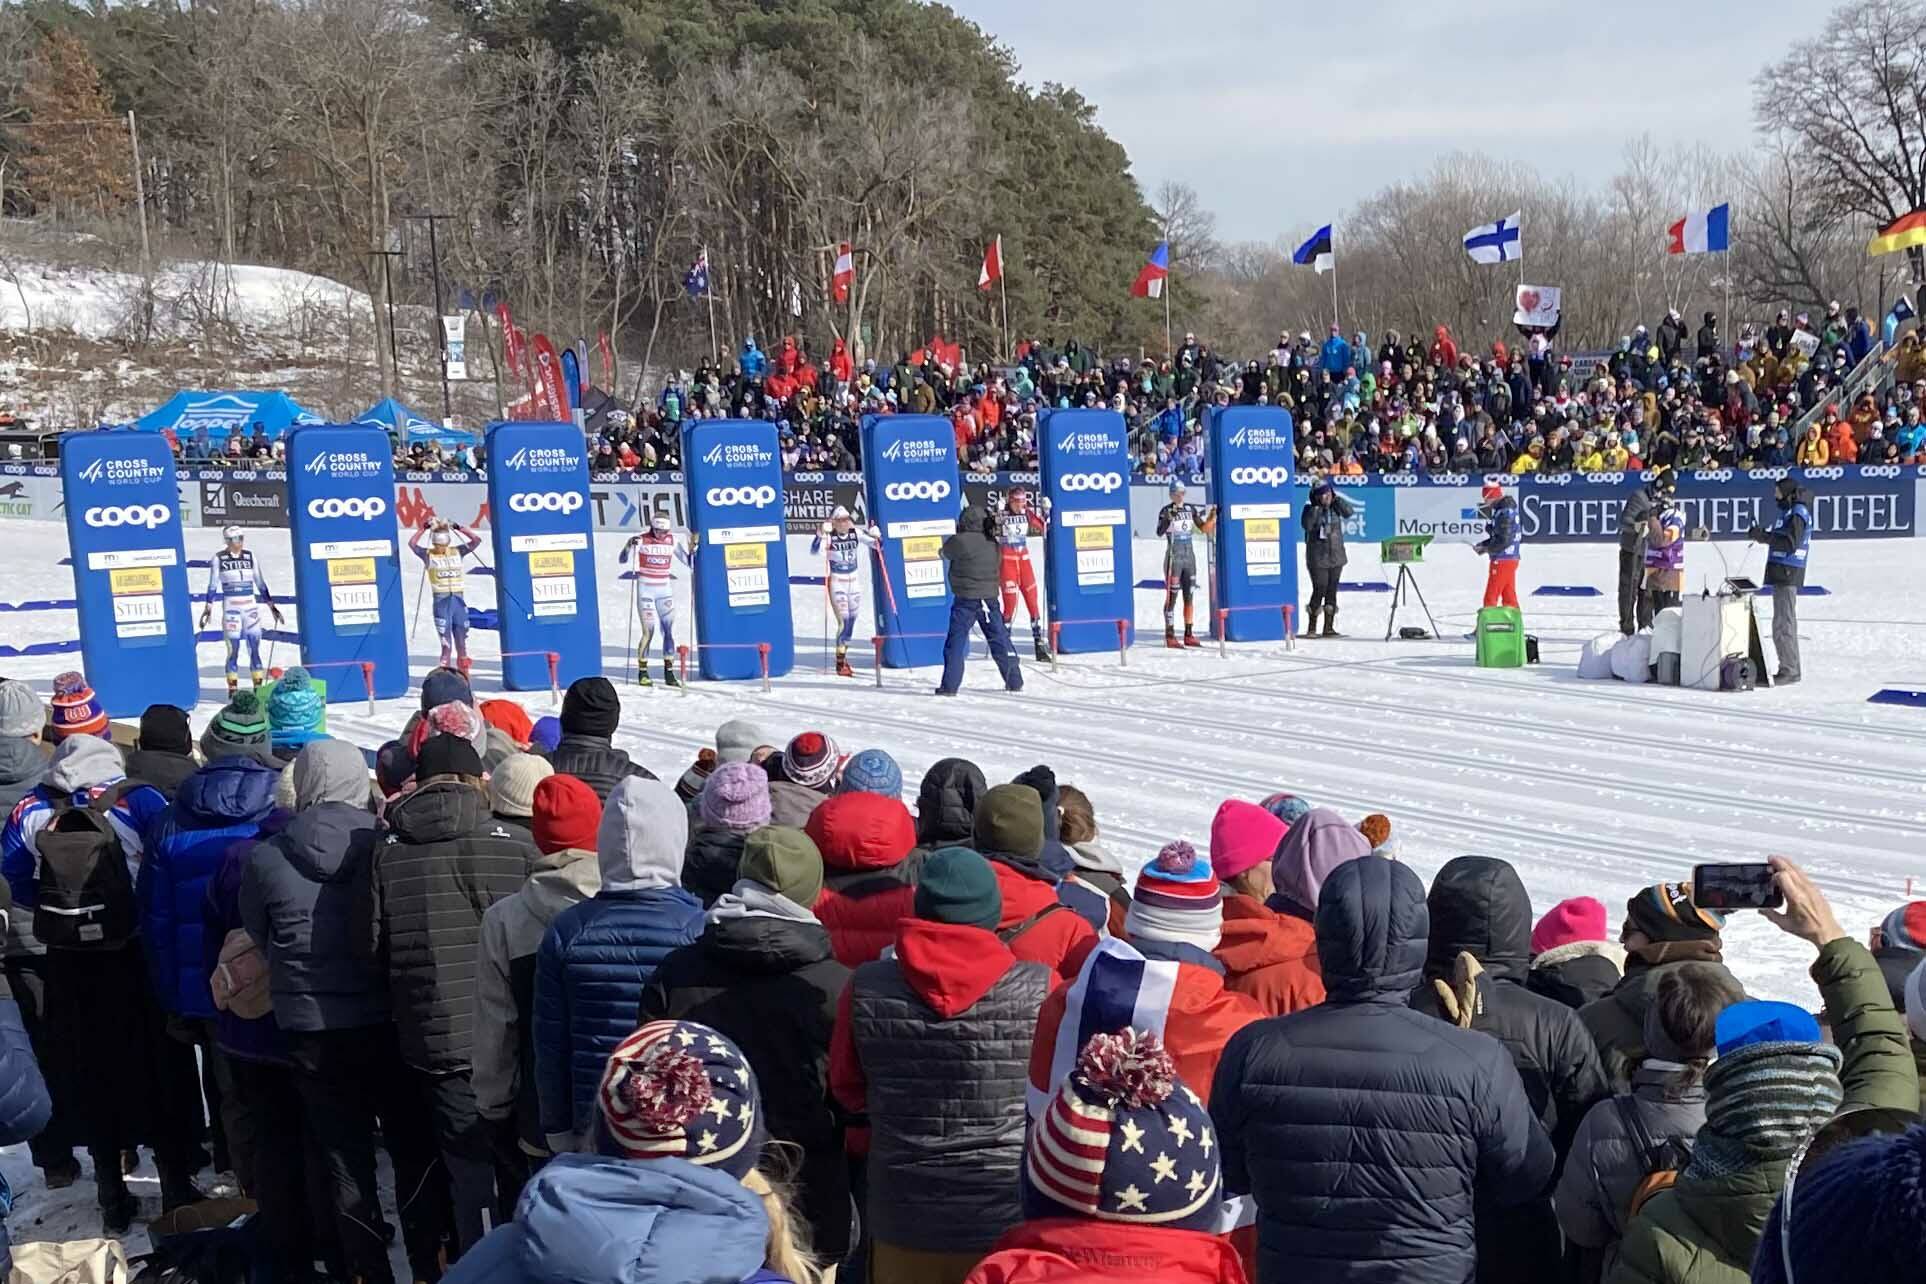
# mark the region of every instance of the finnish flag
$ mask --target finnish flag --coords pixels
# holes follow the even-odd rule
[[[1522,210],[1492,223],[1474,228],[1464,235],[1464,246],[1473,262],[1488,265],[1522,260],[1522,241],[1521,236]]]

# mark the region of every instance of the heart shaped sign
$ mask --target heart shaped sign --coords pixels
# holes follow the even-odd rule
[[[1540,293],[1535,289],[1521,289],[1518,295],[1519,310],[1529,313],[1536,312],[1540,301]]]

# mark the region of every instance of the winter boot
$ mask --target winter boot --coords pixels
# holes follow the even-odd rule
[[[239,680],[237,674],[233,673],[226,674],[226,683],[230,699],[237,693]]]
[[[1337,638],[1341,636],[1335,628],[1335,620],[1338,610],[1335,606],[1326,606],[1323,612],[1323,628],[1321,636],[1327,638]]]
[[[836,657],[835,671],[837,676],[849,678],[856,676],[847,659],[846,654],[839,652]]]
[[[1051,663],[1054,658],[1049,647],[1045,642],[1041,625],[1033,624],[1032,629],[1035,659],[1041,663]]]
[[[470,676],[472,668],[472,661],[470,657],[466,656],[461,656],[456,662],[456,667],[465,680]]]
[[[138,1203],[119,1173],[104,1171],[96,1164],[96,1181],[104,1234],[109,1237],[117,1237],[126,1233],[131,1227],[138,1213]]]
[[[1170,649],[1181,649],[1182,644],[1179,640],[1174,625],[1166,625],[1165,638],[1166,647]]]
[[[667,686],[673,688],[679,688],[683,685],[677,675],[674,662],[665,658],[663,662],[664,668],[664,681]]]
[[[1195,635],[1193,629],[1187,625],[1183,637],[1183,646],[1187,648],[1200,648],[1202,644]]]
[[[263,685],[266,675],[264,671],[260,669],[253,669],[251,672],[251,679],[253,688],[257,690]]]
[[[649,674],[647,658],[638,659],[637,680],[637,686],[648,688],[653,686],[653,682]]]

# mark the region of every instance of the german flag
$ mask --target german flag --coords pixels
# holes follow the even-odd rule
[[[1926,210],[1915,210],[1901,217],[1881,230],[1870,242],[1868,248],[1869,255],[1882,255],[1920,246],[1926,246]]]

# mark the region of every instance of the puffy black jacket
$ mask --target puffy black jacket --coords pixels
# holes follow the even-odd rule
[[[283,830],[251,848],[239,891],[242,922],[266,953],[276,1025],[289,1032],[350,1029],[386,1023],[391,1017],[386,975],[373,961],[352,947],[364,932],[357,920],[358,907],[365,908],[376,836],[376,819],[367,808],[326,801],[299,812]]]
[[[828,932],[818,922],[731,912],[738,904],[726,901],[697,942],[678,949],[663,960],[642,992],[637,1024],[668,1018],[691,1020],[712,1027],[734,1041],[758,1076],[770,1137],[800,1148],[800,1206],[812,1229],[811,1246],[824,1260],[837,1261],[848,1251],[851,1203],[842,1128],[830,1109],[827,1084],[828,1060],[838,1001],[851,971],[832,957]]]
[[[1466,1284],[1475,1278],[1474,1195],[1486,1195],[1493,1204],[1537,1198],[1551,1179],[1555,1156],[1504,1047],[1488,1035],[1455,1027],[1409,1008],[1408,997],[1422,975],[1429,926],[1423,884],[1409,866],[1367,855],[1339,866],[1322,887],[1316,918],[1318,954],[1327,996],[1325,1004],[1247,1026],[1229,1040],[1214,1080],[1211,1101],[1228,1192],[1254,1195],[1259,1214],[1260,1282],[1305,1284]]]
[[[1314,498],[1306,503],[1301,514],[1301,522],[1305,539],[1305,558],[1307,568],[1312,570],[1342,568],[1347,562],[1344,523],[1354,512],[1352,505],[1333,490],[1332,502],[1328,507],[1318,504]]]
[[[420,1070],[443,1072],[467,1069],[473,1037],[478,947],[482,916],[490,905],[519,891],[531,872],[537,855],[532,847],[490,816],[485,795],[458,781],[434,781],[400,800],[386,811],[387,832],[376,850],[371,881],[375,943],[385,951],[390,998],[404,1062]]]
[[[1433,880],[1428,899],[1430,932],[1423,983],[1411,999],[1415,1008],[1449,1021],[1434,981],[1450,978],[1459,954],[1469,953],[1483,965],[1469,1028],[1495,1036],[1510,1054],[1529,1100],[1561,1163],[1587,1110],[1609,1093],[1594,1043],[1573,1008],[1526,989],[1532,912],[1528,895],[1513,866],[1496,858],[1469,856],[1448,861]],[[1481,1197],[1478,1215],[1478,1278],[1482,1284],[1535,1284],[1560,1251],[1560,1239],[1548,1189],[1522,1203],[1509,1191],[1496,1207]]]
[[[548,758],[556,773],[572,775],[586,782],[605,805],[609,794],[622,779],[632,776],[650,780],[657,779],[651,772],[631,760],[628,754],[602,737],[582,734],[563,735]]]
[[[950,844],[972,845],[974,832],[974,818],[977,802],[988,787],[984,773],[972,762],[959,758],[947,758],[935,762],[921,778],[916,809],[916,836],[918,848],[926,852]]]
[[[681,886],[700,900],[705,908],[712,905],[735,886],[745,835],[733,830],[698,822],[692,825],[681,872]]]
[[[948,562],[951,591],[957,599],[995,599],[1000,591],[1001,551],[992,531],[993,517],[980,506],[972,505],[963,510],[955,533],[946,539],[941,549],[942,556]]]
[[[1533,992],[1555,1000],[1575,1010],[1611,992],[1622,978],[1622,948],[1603,942],[1574,941],[1547,950],[1533,957],[1526,985]]]

